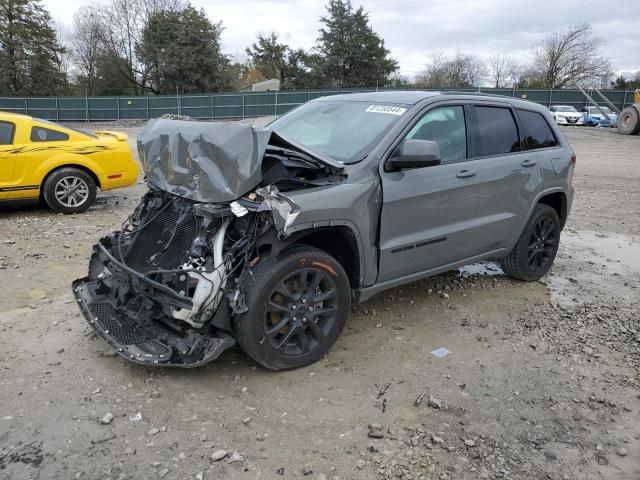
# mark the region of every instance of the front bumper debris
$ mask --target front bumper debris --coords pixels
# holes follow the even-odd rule
[[[145,365],[190,368],[200,366],[218,358],[223,351],[235,345],[235,339],[223,333],[213,336],[204,333],[200,334],[192,331],[186,333],[176,331],[157,323],[136,325],[128,316],[120,314],[111,303],[108,295],[100,293],[100,282],[83,279],[74,282],[72,286],[76,301],[82,313],[89,324],[97,334],[111,345],[119,355],[130,361]]]

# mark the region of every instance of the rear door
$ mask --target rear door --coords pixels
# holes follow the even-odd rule
[[[535,111],[518,109],[517,113],[522,130],[523,146],[525,150],[530,150],[531,156],[535,155],[542,173],[545,187],[563,186],[562,178],[567,172],[571,164],[571,156],[563,150],[551,127],[547,116]]]
[[[484,103],[474,105],[474,119],[472,123],[476,140],[471,154],[485,180],[483,192],[478,192],[486,201],[483,214],[487,215],[479,233],[486,251],[513,247],[518,238],[533,201],[543,189],[544,182],[540,158],[536,151],[527,148],[523,133],[523,128],[515,109],[507,105],[499,103]]]
[[[507,247],[518,225],[518,217],[527,208],[531,193],[542,179],[533,180],[537,172],[535,154],[522,151],[517,121],[510,105],[485,103],[478,105],[461,102],[457,105],[437,105],[430,108],[404,138],[422,138],[440,143],[443,164],[433,167],[395,172],[381,171],[384,201],[382,211],[380,237],[380,269],[378,282],[445,266]],[[461,125],[465,130],[463,135],[451,133],[460,131]],[[465,120],[460,124],[460,114]]]
[[[15,166],[15,158],[13,142],[15,133],[15,123],[4,121],[0,121],[0,199],[7,198],[9,189],[11,187]]]

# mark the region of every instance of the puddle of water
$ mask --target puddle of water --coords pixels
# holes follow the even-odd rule
[[[564,232],[561,239],[561,249],[566,250],[572,250],[582,257],[583,261],[603,265],[608,273],[640,273],[640,243],[636,242],[632,237],[619,234],[603,234],[587,231],[581,231],[576,233]]]
[[[550,275],[543,280],[550,290],[552,303],[568,305],[596,300],[599,296],[615,297],[627,299],[636,297],[640,278],[640,241],[630,236],[611,233],[604,234],[591,231],[567,231],[563,231],[558,257]]]

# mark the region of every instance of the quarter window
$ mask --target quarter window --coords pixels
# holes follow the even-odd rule
[[[65,141],[69,140],[69,136],[65,133],[50,129],[38,126],[34,126],[31,130],[30,139],[33,142]]]
[[[441,155],[442,163],[450,163],[466,159],[467,155],[467,145],[464,110],[462,106],[447,106],[433,109],[427,112],[418,122],[409,133],[405,139],[412,139],[429,140],[438,143]]]
[[[13,123],[5,122],[0,122],[0,145],[11,145],[13,142],[13,135],[15,127]]]
[[[518,115],[522,124],[523,129],[524,145],[524,149],[535,149],[552,147],[557,145],[557,142],[550,127],[542,115],[536,112],[522,110],[518,110]]]
[[[490,156],[503,154],[520,151],[521,149],[517,127],[510,109],[497,107],[492,107],[476,106],[475,108],[479,134],[479,144],[477,149],[476,156]]]

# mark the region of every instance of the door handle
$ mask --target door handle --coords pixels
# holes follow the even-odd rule
[[[478,173],[476,171],[470,170],[462,170],[455,176],[458,178],[469,178],[474,176]]]
[[[537,161],[531,160],[527,159],[529,160],[524,160],[521,164],[521,166],[526,168],[535,166],[537,163]]]

